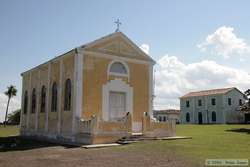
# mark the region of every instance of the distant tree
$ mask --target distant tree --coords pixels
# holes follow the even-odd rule
[[[241,106],[240,107],[240,111],[243,113],[249,113],[250,111],[250,98],[249,100],[250,93],[250,89],[247,89],[244,93],[247,99],[246,103]]]
[[[9,104],[12,97],[16,96],[17,90],[15,87],[16,86],[10,85],[11,86],[7,87],[7,91],[5,93],[6,96],[8,96],[8,100],[6,110],[5,119],[4,124],[4,128],[6,126],[6,122],[8,113]]]
[[[246,95],[247,99],[248,106],[250,106],[250,102],[249,98],[250,94],[250,89],[248,89],[243,93]]]
[[[250,96],[250,89],[249,89],[244,92],[246,96]]]
[[[20,123],[20,119],[21,109],[17,109],[19,110],[16,110],[13,112],[9,114],[8,115],[8,122],[7,120],[8,124],[17,125]]]

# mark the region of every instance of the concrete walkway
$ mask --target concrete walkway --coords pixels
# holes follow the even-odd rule
[[[169,137],[155,138],[142,138],[141,140],[131,141],[125,141],[117,143],[103,144],[98,144],[86,145],[82,145],[81,147],[86,149],[97,148],[111,147],[118,146],[122,145],[135,143],[140,141],[151,140],[172,140],[187,139],[192,139],[192,137],[182,136],[177,136],[173,137]]]

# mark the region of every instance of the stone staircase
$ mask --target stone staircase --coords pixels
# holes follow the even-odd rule
[[[122,138],[117,141],[118,144],[128,144],[138,142],[144,140],[154,140],[158,138],[154,137],[147,137],[145,136],[141,133],[133,133],[131,136],[125,137]]]

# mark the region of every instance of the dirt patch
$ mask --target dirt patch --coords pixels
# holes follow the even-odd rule
[[[130,150],[126,149],[124,150],[109,148],[90,149],[76,148],[69,148],[61,146],[54,146],[50,147],[45,147],[19,151],[9,151],[0,153],[0,166],[17,167],[34,167],[32,166],[41,167],[48,166],[59,167],[78,167],[82,166],[95,167],[127,167],[131,166],[136,167],[136,166],[151,167],[181,167],[194,166],[187,161],[179,157],[174,154],[166,154],[145,152],[142,150]]]

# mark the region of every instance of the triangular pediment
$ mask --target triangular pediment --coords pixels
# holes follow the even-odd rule
[[[110,35],[97,40],[88,44],[84,45],[84,48],[89,51],[97,52],[102,53],[109,54],[117,56],[127,57],[137,59],[149,61],[153,61],[152,58],[145,53],[136,45],[123,34],[121,32],[117,32]]]

